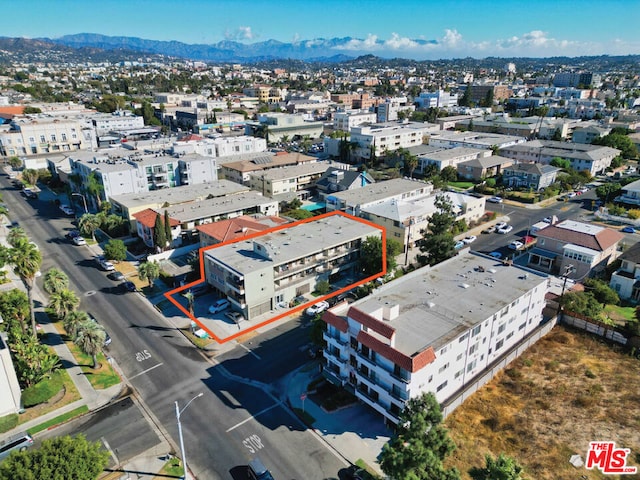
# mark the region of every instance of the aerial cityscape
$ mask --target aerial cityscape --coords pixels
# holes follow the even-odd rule
[[[101,479],[508,480],[640,478],[640,306],[640,39],[632,19],[640,17],[640,3],[632,1],[593,2],[383,1],[218,1],[85,3],[32,1],[2,5],[7,22],[0,44],[0,480]]]

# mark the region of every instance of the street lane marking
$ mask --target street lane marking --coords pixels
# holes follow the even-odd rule
[[[261,357],[241,343],[238,343],[239,346],[246,350],[246,351],[254,356],[259,360],[261,360]]]
[[[163,365],[163,363],[160,363],[143,371],[131,377],[129,377],[129,380],[131,380],[152,370],[158,367]]]
[[[278,407],[283,403],[279,402],[263,410],[252,416],[251,416],[226,430],[226,434],[227,433],[233,430],[247,422],[272,409]]]

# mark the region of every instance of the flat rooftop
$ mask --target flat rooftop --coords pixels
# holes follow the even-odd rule
[[[394,347],[409,357],[430,347],[437,350],[470,328],[486,320],[532,289],[541,288],[546,289],[548,281],[546,275],[503,263],[482,255],[463,250],[457,256],[433,267],[423,267],[378,288],[370,295],[349,305],[375,317],[388,304],[400,306],[400,315],[387,323],[396,330]],[[519,309],[525,308],[518,304]]]
[[[303,223],[245,241],[237,242],[205,251],[206,256],[215,259],[240,273],[264,268],[265,264],[278,265],[319,252],[327,248],[342,244],[350,240],[368,236],[378,236],[382,234],[380,229],[342,215],[331,215],[314,221]],[[254,242],[258,242],[268,248],[273,260],[267,258],[254,252]]]
[[[248,187],[242,185],[228,180],[219,180],[214,182],[194,185],[188,185],[144,192],[119,195],[111,197],[111,200],[120,204],[128,208],[143,207],[156,204],[164,204],[177,205],[190,202],[194,202],[203,200],[210,196],[215,197],[222,197],[250,191]]]
[[[375,183],[358,189],[342,191],[342,192],[331,193],[329,196],[337,199],[350,205],[365,205],[372,202],[381,201],[391,197],[405,194],[409,194],[421,188],[425,189],[424,194],[426,195],[433,190],[433,185],[422,181],[398,178]]]
[[[277,204],[274,200],[268,197],[262,196],[259,192],[251,191],[248,191],[231,195],[203,199],[197,202],[185,203],[178,205],[174,205],[166,209],[170,217],[178,220],[182,223],[224,215],[242,210],[242,211],[262,205]]]

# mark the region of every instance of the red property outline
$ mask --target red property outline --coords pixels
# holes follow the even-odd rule
[[[313,304],[323,301],[387,274],[386,249],[386,229],[369,221],[362,219],[341,211],[333,211],[306,219],[278,226],[262,231],[254,233],[238,239],[231,240],[199,249],[200,269],[202,275],[200,279],[165,293],[164,296],[189,318],[204,330],[218,343],[222,344],[297,312],[301,311]],[[204,251],[247,240],[274,232],[306,223],[313,222],[335,215],[340,215],[378,229],[382,231],[382,271],[357,282],[303,304],[297,306],[260,323],[251,326],[225,338],[220,338],[203,325],[196,317],[190,314],[173,296],[205,281],[204,258]]]

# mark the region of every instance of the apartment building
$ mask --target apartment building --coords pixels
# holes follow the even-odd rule
[[[330,168],[339,168],[348,169],[349,165],[333,164],[336,162],[326,161],[315,162],[267,170],[250,174],[249,185],[251,189],[260,192],[264,195],[273,198],[291,193],[301,200],[305,200],[315,193],[315,182]]]
[[[391,424],[397,424],[407,401],[426,392],[432,392],[441,404],[482,375],[495,375],[492,365],[538,327],[542,321],[548,282],[546,276],[466,251],[435,266],[422,268],[377,288],[374,294],[350,304],[340,304],[322,315],[328,329],[324,332],[326,368],[322,372],[328,379],[354,392],[357,398],[377,411]]]
[[[521,163],[512,165],[503,169],[503,183],[510,187],[528,188],[537,191],[546,188],[556,181],[557,174],[561,169],[549,165],[526,163]]]
[[[447,167],[452,167],[456,168],[461,163],[468,161],[491,156],[492,152],[490,150],[465,147],[455,147],[450,149],[438,150],[432,153],[424,154],[418,157],[419,164],[417,170],[420,172],[425,172],[429,165],[433,165],[440,171]]]
[[[327,212],[338,210],[344,211],[355,216],[359,216],[361,209],[374,205],[394,201],[414,199],[428,196],[433,190],[433,185],[422,181],[402,178],[397,178],[364,186],[358,189],[341,191],[326,196],[326,206]]]
[[[415,105],[407,103],[407,97],[400,97],[398,98],[388,98],[378,104],[376,109],[377,111],[377,123],[390,122],[395,121],[399,119],[399,112],[405,112],[407,118],[415,109]]]
[[[428,142],[430,146],[446,148],[463,147],[477,148],[490,150],[494,147],[501,149],[506,147],[523,143],[527,141],[526,137],[470,131],[461,132],[455,131],[439,131],[431,134]]]
[[[579,171],[587,171],[593,176],[604,172],[614,158],[620,155],[620,150],[605,146],[591,145],[545,140],[533,140],[525,143],[506,146],[501,148],[500,153],[504,157],[512,158],[518,162],[540,163],[548,164],[556,157],[570,161],[571,168]]]
[[[366,172],[361,172],[354,170],[350,170],[339,168],[335,168],[331,165],[315,183],[318,195],[323,198],[333,193],[349,190],[359,189],[368,185],[375,183],[374,178]]]
[[[493,100],[499,102],[507,99],[512,96],[512,91],[510,86],[506,85],[473,85],[466,87],[471,89],[471,100],[477,104],[485,100],[488,96],[489,92],[492,92]]]
[[[381,230],[366,223],[341,214],[332,214],[291,226],[286,225],[273,232],[246,240],[224,245],[205,251],[205,273],[207,282],[221,295],[229,300],[233,309],[243,313],[246,319],[250,320],[274,310],[278,304],[288,304],[296,297],[312,292],[319,281],[331,281],[339,276],[356,276],[361,242],[369,236],[381,237]]]
[[[218,136],[211,138],[206,138],[193,134],[182,136],[172,144],[172,153],[179,155],[193,153],[210,157],[221,157],[265,152],[267,149],[267,144],[264,138],[245,136],[244,135],[228,137]]]
[[[55,153],[74,152],[98,147],[95,131],[87,122],[70,118],[41,115],[31,115],[29,116],[15,116],[9,125],[0,130],[0,157],[7,158],[15,156],[24,157]]]
[[[239,240],[250,235],[280,226],[290,221],[280,217],[255,214],[253,215],[244,215],[198,226],[196,228],[199,234],[200,248],[227,242],[231,242]]]
[[[359,111],[337,112],[333,114],[333,129],[348,132],[354,127],[365,124],[372,124],[377,122],[377,116],[375,112],[363,111],[357,110]]]
[[[561,72],[555,74],[553,80],[553,85],[557,87],[576,87],[581,86],[585,88],[590,86],[599,87],[602,83],[601,75],[590,72]]]
[[[507,167],[511,166],[515,160],[497,155],[492,155],[487,157],[479,157],[479,158],[461,162],[457,166],[457,171],[459,176],[470,180],[480,180],[498,175]]]
[[[272,113],[266,114],[258,114],[258,122],[246,122],[245,131],[248,135],[257,136],[261,136],[271,143],[281,141],[285,136],[292,140],[295,137],[303,137],[307,136],[312,139],[320,137],[323,132],[324,122],[314,121],[307,121],[303,115],[297,114]]]
[[[415,101],[419,107],[424,109],[429,108],[448,108],[457,106],[458,102],[458,94],[449,92],[443,90],[439,90],[435,92],[421,92],[419,96]]]
[[[620,266],[612,275],[609,285],[619,296],[621,300],[627,300],[637,304],[640,300],[640,243],[636,243],[618,257],[621,262]]]
[[[279,152],[275,155],[265,151],[264,153],[240,159],[232,157],[220,158],[219,162],[221,174],[227,179],[245,185],[249,185],[252,174],[257,175],[267,171],[267,170],[297,165],[307,164],[316,162],[318,158],[298,153]]]
[[[430,195],[400,200],[395,199],[367,206],[360,207],[359,216],[375,224],[385,228],[387,233],[387,238],[392,238],[403,244],[405,249],[413,247],[423,236],[423,231],[428,230],[430,217],[439,210],[435,207],[436,193],[431,193]],[[438,192],[446,197],[453,207],[453,212],[457,221],[463,221],[468,224],[479,221],[485,212],[486,199],[482,196],[475,196],[462,193],[450,192]]]
[[[21,396],[21,391],[20,387],[11,355],[8,340],[8,335],[4,332],[0,332],[0,418],[12,414],[16,414],[22,409]]]
[[[421,145],[425,136],[430,130],[430,128],[420,123],[410,122],[403,124],[379,124],[368,126],[359,126],[351,128],[350,137],[350,141],[358,145],[355,152],[355,156],[362,159],[370,159],[372,152],[377,156],[381,156],[386,152],[391,152],[403,148],[409,148],[413,146]]]
[[[106,135],[113,131],[127,130],[132,129],[139,129],[144,128],[144,120],[142,116],[138,116],[129,111],[118,110],[118,111],[111,113],[97,113],[90,116],[89,118],[95,130],[98,137]]]

